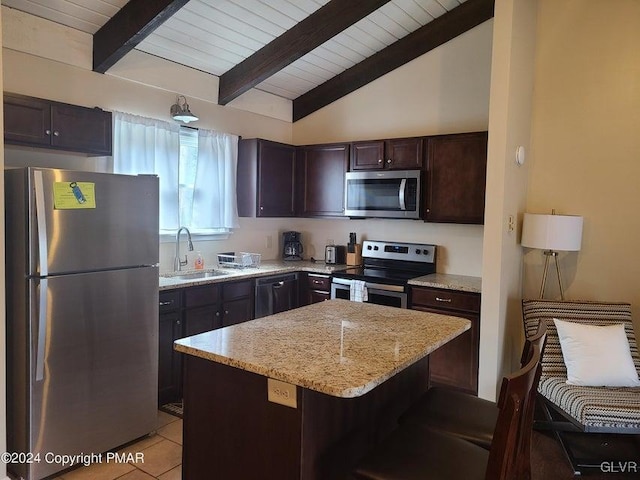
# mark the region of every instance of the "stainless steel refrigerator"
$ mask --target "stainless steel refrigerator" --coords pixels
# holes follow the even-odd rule
[[[158,314],[158,261],[159,257],[158,180],[156,176],[133,176],[34,168],[5,171],[7,324],[7,410],[8,451],[40,455],[40,461],[13,463],[8,466],[9,471],[28,480],[40,479],[68,467],[51,461],[55,455],[99,454],[147,434],[156,428],[157,412]]]

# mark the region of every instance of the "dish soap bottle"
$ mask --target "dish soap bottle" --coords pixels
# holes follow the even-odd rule
[[[204,268],[204,261],[202,256],[200,252],[197,252],[197,255],[194,262],[194,266],[196,270],[203,270]]]

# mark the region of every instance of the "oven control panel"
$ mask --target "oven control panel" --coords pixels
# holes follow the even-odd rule
[[[368,258],[373,258],[428,263],[435,263],[436,246],[428,244],[419,244],[396,242],[387,242],[381,241],[365,240],[363,243],[362,256]]]

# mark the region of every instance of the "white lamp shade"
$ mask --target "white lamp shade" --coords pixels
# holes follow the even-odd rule
[[[536,214],[525,213],[523,222],[522,239],[521,244],[526,247],[546,250],[563,251],[579,251],[581,247],[581,243],[583,222],[583,217],[579,216]]]

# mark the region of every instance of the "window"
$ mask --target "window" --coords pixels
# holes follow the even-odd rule
[[[178,179],[179,211],[180,225],[190,227],[192,224],[193,205],[198,157],[198,130],[187,127],[180,127],[180,153]]]
[[[122,113],[114,111],[114,172],[129,174],[157,174],[160,180],[160,233],[173,235],[182,226],[188,227],[193,235],[217,235],[227,233],[238,225],[236,201],[237,136],[208,130],[179,127],[175,124]]]

